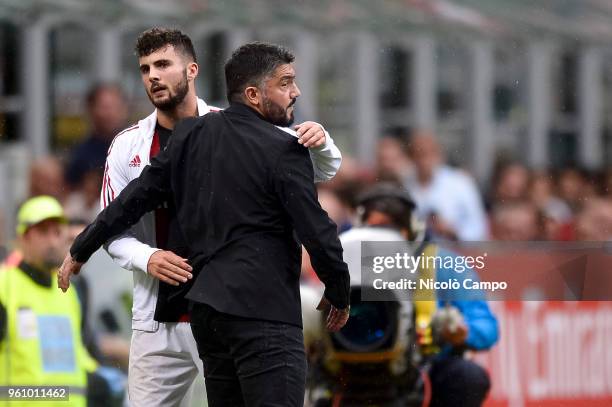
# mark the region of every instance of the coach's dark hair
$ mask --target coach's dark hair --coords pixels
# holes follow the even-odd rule
[[[293,54],[282,46],[272,44],[257,42],[253,42],[244,45],[238,48],[232,55],[225,65],[225,71],[227,94],[228,102],[234,102],[241,101],[244,89],[250,86],[260,86],[263,80],[270,76],[279,65],[289,64],[293,62],[295,58]]]
[[[140,58],[148,55],[166,46],[170,45],[174,46],[175,50],[195,62],[197,62],[195,51],[191,39],[185,34],[179,30],[161,27],[155,27],[143,32],[138,38],[136,42],[135,49],[136,55]]]

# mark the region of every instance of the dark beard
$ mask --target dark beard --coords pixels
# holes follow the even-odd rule
[[[158,109],[162,111],[171,111],[176,108],[179,104],[183,102],[189,90],[188,85],[187,76],[185,72],[183,79],[176,85],[175,90],[175,94],[171,96],[166,100],[161,102],[155,102],[150,94],[149,97],[153,105]]]
[[[294,116],[293,111],[288,118],[287,113],[288,108],[294,104],[295,100],[293,101],[291,105],[286,108],[284,108],[269,99],[265,98],[264,101],[263,106],[266,119],[271,123],[277,126],[283,127],[287,127],[291,125],[294,121]]]

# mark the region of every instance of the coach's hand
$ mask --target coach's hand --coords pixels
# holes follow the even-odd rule
[[[193,277],[192,273],[192,267],[187,263],[187,259],[182,258],[170,251],[158,250],[150,256],[147,266],[147,272],[154,277],[168,284],[177,286],[181,283],[184,283]]]
[[[308,148],[319,147],[325,144],[326,140],[325,132],[323,128],[320,124],[310,121],[294,126],[294,128],[298,136],[298,142]]]
[[[66,292],[70,285],[70,277],[79,273],[83,263],[78,262],[72,258],[71,254],[68,253],[58,271],[58,287],[64,292]]]
[[[327,313],[327,317],[326,324],[327,329],[332,332],[336,332],[343,328],[347,322],[349,318],[350,310],[350,305],[343,309],[339,309],[334,307],[324,296],[317,307],[317,310]]]

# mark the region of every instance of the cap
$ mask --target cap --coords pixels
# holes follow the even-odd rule
[[[17,224],[16,231],[19,236],[23,235],[28,228],[41,222],[50,219],[56,219],[62,223],[66,223],[67,221],[61,204],[54,198],[50,196],[39,196],[28,199],[20,208],[17,215]]]

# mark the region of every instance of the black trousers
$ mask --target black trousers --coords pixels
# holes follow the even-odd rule
[[[452,356],[450,357],[437,360],[432,364],[430,375],[432,386],[432,399],[430,407],[480,407],[483,403],[486,397],[490,387],[490,380],[487,372],[479,365],[460,356]]]
[[[197,344],[199,355],[203,362],[206,387],[209,407],[303,407],[304,403],[306,364],[302,328],[293,325],[277,322],[243,318],[218,312],[208,305],[195,303],[191,315],[191,328]]]

